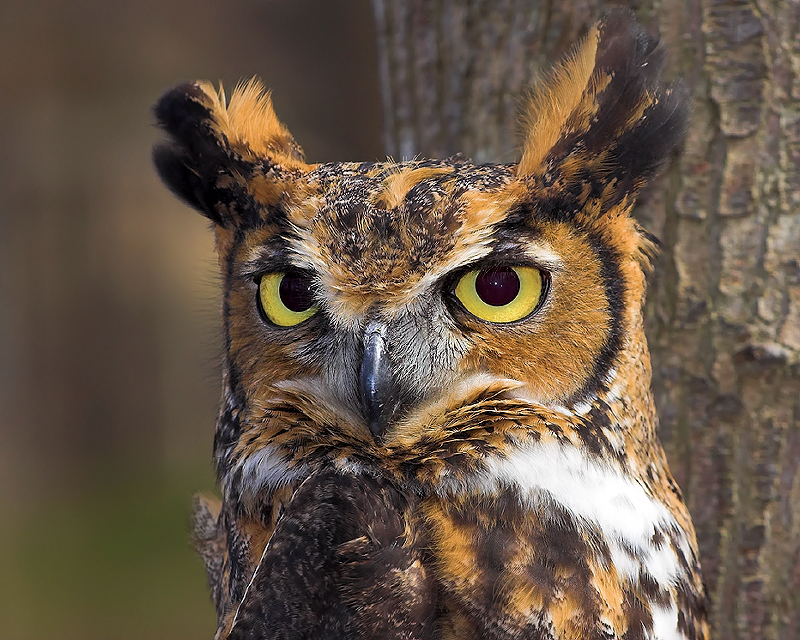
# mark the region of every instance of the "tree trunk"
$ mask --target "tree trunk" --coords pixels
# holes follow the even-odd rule
[[[661,420],[661,438],[694,518],[712,607],[713,637],[723,640],[800,639],[800,213],[800,2],[796,0],[689,0],[680,4],[656,0],[632,4],[640,20],[650,31],[659,32],[668,52],[668,79],[681,78],[692,94],[692,120],[683,151],[641,201],[636,213],[648,229],[662,239],[663,247],[649,291],[648,330],[653,359],[653,382]],[[395,157],[467,155],[477,162],[517,160],[514,136],[520,103],[529,85],[583,35],[611,2],[536,3],[526,0],[373,0],[377,25],[387,153]]]

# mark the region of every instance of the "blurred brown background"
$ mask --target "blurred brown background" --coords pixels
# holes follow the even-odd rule
[[[4,0],[0,9],[0,71],[4,96],[0,101],[0,529],[0,636],[8,640],[56,639],[211,638],[215,626],[203,571],[188,544],[188,513],[192,492],[214,490],[210,454],[218,392],[217,282],[212,237],[205,220],[173,199],[158,181],[150,165],[150,150],[160,133],[152,126],[151,105],[167,87],[196,77],[222,81],[229,91],[239,79],[259,75],[273,91],[276,110],[313,161],[380,158],[380,113],[372,15],[368,0],[268,0],[190,1]]]

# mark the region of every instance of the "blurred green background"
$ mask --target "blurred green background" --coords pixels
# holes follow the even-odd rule
[[[160,135],[154,127],[150,107],[166,88],[197,77],[223,82],[229,90],[239,79],[259,75],[272,90],[277,113],[305,149],[309,161],[375,159],[381,156],[379,101],[373,24],[369,0],[231,0],[227,1],[137,0],[123,4],[97,0],[3,0],[0,10],[0,69],[3,97],[0,101],[0,516],[0,635],[5,640],[99,640],[212,638],[215,624],[201,563],[190,550],[188,528],[191,493],[215,489],[210,457],[219,385],[218,286],[212,236],[204,219],[174,200],[159,183],[150,164],[150,149]]]

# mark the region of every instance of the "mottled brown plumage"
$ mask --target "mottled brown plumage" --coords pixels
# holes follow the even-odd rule
[[[222,504],[199,503],[196,540],[207,565],[219,619],[217,638],[352,638],[706,639],[705,599],[692,523],[658,443],[642,314],[646,270],[654,245],[629,214],[638,192],[662,167],[684,131],[686,106],[680,90],[659,86],[664,53],[626,12],[617,11],[601,21],[531,100],[521,160],[518,164],[477,166],[464,159],[308,164],[256,81],[238,87],[228,101],[207,83],[182,85],[164,95],[155,110],[170,139],[154,152],[159,174],[175,193],[214,222],[223,281],[224,381],[214,454],[223,495]]]

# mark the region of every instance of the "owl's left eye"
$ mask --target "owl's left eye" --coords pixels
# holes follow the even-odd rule
[[[531,314],[539,305],[543,297],[544,279],[542,272],[535,268],[524,266],[501,266],[469,271],[460,278],[454,290],[455,295],[467,311],[479,318],[493,323],[507,323],[522,319]]]
[[[267,274],[261,277],[259,281],[258,302],[259,309],[264,317],[272,323],[279,326],[288,327],[297,325],[316,314],[318,307],[314,303],[314,297],[309,276],[303,273],[290,271]]]

